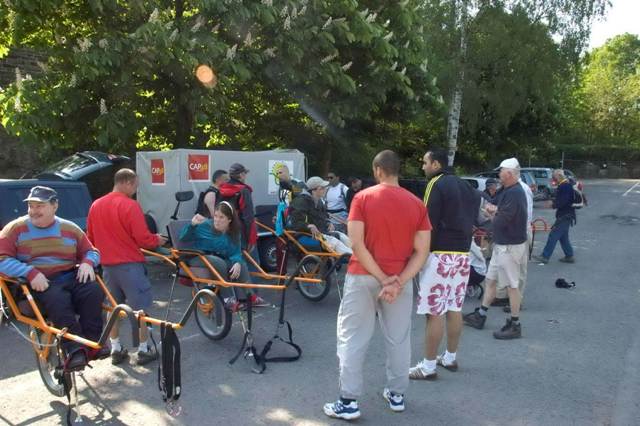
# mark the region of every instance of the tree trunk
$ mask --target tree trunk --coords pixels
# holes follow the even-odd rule
[[[458,79],[452,94],[448,117],[447,135],[448,147],[448,160],[449,166],[453,166],[456,152],[460,119],[462,104],[464,85],[465,71],[465,63],[467,47],[466,30],[468,13],[467,9],[468,5],[468,0],[461,0],[458,8],[458,1],[454,2],[456,10],[460,10],[460,15],[456,14],[456,18],[460,33],[460,43]]]
[[[176,100],[177,105],[176,106],[175,133],[174,148],[186,148],[190,146],[191,142],[191,136],[193,131],[195,118],[193,109],[190,106],[188,100],[182,95],[183,89],[177,87]]]

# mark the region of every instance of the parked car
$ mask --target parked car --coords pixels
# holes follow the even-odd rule
[[[95,151],[78,152],[60,161],[49,166],[43,171],[34,176],[38,179],[55,180],[78,181],[86,183],[92,198],[94,200],[106,194],[112,190],[113,186],[113,177],[116,171],[125,167],[134,168],[134,163],[129,157],[122,155],[111,154]]]
[[[539,191],[539,186],[533,174],[527,171],[523,171],[521,168],[521,178],[524,183],[528,185],[532,192],[535,200],[541,199],[545,199],[545,194]],[[475,177],[492,178],[499,180],[499,169],[495,170],[487,171],[476,174]]]
[[[468,183],[475,189],[482,192],[486,189],[486,182],[490,179],[489,177],[467,176],[461,176],[461,179],[467,182]]]
[[[19,180],[0,180],[0,221],[0,230],[9,222],[27,213],[27,204],[24,200],[28,195],[30,190],[33,186],[40,185],[51,187],[57,191],[59,199],[59,207],[56,213],[57,216],[70,220],[86,231],[86,220],[91,202],[91,198],[86,184],[82,182],[70,182],[58,180],[52,181],[48,181],[32,179],[23,179]]]
[[[553,180],[552,176],[553,170],[552,168],[540,167],[526,167],[521,169],[521,173],[523,171],[531,173],[535,179],[537,183],[538,190],[544,195],[544,199],[548,199],[552,198],[555,194],[556,187],[553,184]]]

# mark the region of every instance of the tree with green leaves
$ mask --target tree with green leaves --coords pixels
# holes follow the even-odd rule
[[[128,152],[140,149],[220,146],[247,149],[295,145],[309,140],[326,164],[333,150],[344,150],[354,141],[367,141],[367,130],[378,117],[398,116],[404,121],[437,109],[443,104],[425,60],[429,57],[428,42],[421,28],[418,0],[405,0],[390,5],[380,1],[262,0],[138,1],[92,0],[73,4],[62,0],[7,0],[0,4],[0,15],[6,30],[0,36],[0,56],[13,46],[32,47],[48,57],[39,76],[25,76],[16,69],[16,81],[0,95],[0,112],[5,129],[25,142],[39,145],[44,155],[90,148]],[[209,90],[195,79],[193,70],[200,64],[208,64],[217,74],[217,86]]]
[[[551,37],[555,37],[560,40],[558,50],[564,57],[567,64],[576,64],[588,41],[592,22],[604,14],[609,0],[502,0],[492,1],[482,0],[453,0],[445,1],[431,0],[425,2],[427,11],[427,19],[440,25],[433,26],[436,36],[449,51],[457,53],[451,57],[444,81],[449,81],[449,87],[440,89],[446,94],[450,94],[449,110],[447,126],[447,140],[450,161],[452,165],[458,146],[459,127],[462,121],[464,135],[470,132],[463,127],[477,118],[477,114],[473,110],[470,117],[464,110],[470,106],[481,107],[477,102],[466,100],[467,90],[478,83],[471,75],[481,69],[469,55],[479,58],[478,52],[472,52],[480,46],[484,46],[490,49],[504,49],[498,57],[494,57],[493,69],[501,68],[508,73],[513,71],[511,54],[518,60],[522,37],[526,38],[526,34],[518,33],[521,28],[533,28],[539,36],[544,31],[546,38],[540,46],[529,45],[529,52],[533,48],[549,51]],[[487,22],[487,11],[491,11],[496,18],[498,12],[513,16],[514,24],[521,26],[512,28],[521,38],[507,40],[493,39],[493,47],[483,35],[500,32],[502,27],[492,28],[493,22]],[[500,126],[503,116],[495,117],[490,113],[482,119],[488,121],[497,119]],[[509,115],[513,110],[509,105],[504,111]],[[504,36],[512,36],[507,31],[502,31]],[[537,65],[530,68],[536,73]],[[521,75],[528,79],[528,73]],[[490,141],[488,147],[495,147]],[[501,109],[499,104],[495,110]]]

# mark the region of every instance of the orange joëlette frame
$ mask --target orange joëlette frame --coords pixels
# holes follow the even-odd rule
[[[159,258],[175,267],[177,265],[182,269],[189,279],[199,284],[225,287],[248,288],[256,288],[276,290],[285,290],[286,284],[263,284],[232,282],[225,280],[202,252],[194,250],[170,248],[170,257],[153,251],[142,249],[143,254]],[[281,282],[285,281],[290,278],[288,276],[272,274],[266,272],[260,266],[246,251],[242,251],[245,257],[258,271],[250,274],[268,280],[277,280]],[[214,278],[206,278],[200,277],[193,272],[192,267],[185,260],[180,257],[184,255],[188,255],[200,259],[206,269],[210,271]],[[321,283],[321,279],[294,277],[296,281],[315,283]]]
[[[48,344],[53,340],[52,335],[59,335],[67,339],[94,349],[101,349],[100,343],[82,337],[55,327],[47,323],[41,311],[35,302],[28,285],[15,279],[0,275],[0,290],[5,296],[8,305],[14,316],[20,322],[32,326],[48,335]],[[10,284],[19,286],[31,308],[35,316],[35,319],[25,315],[21,311],[9,288]],[[180,323],[174,323],[160,320],[146,315],[140,311],[133,312],[138,322],[142,322],[150,324],[159,325],[163,324],[168,325],[177,330],[182,328],[190,310],[188,310]],[[106,286],[102,278],[96,274],[96,281],[100,286],[104,293],[109,303],[102,306],[104,311],[112,312],[118,305]],[[125,311],[119,310],[118,315],[125,318],[128,314]],[[48,352],[48,347],[44,349]]]
[[[341,257],[341,255],[332,250],[326,243],[324,240],[318,240],[325,251],[323,252],[310,251],[303,246],[298,240],[295,236],[308,236],[312,237],[313,235],[309,233],[284,230],[283,234],[287,240],[291,242],[305,255],[314,255],[320,257],[328,257],[337,258]],[[256,220],[256,225],[276,235],[275,230],[264,224]],[[277,238],[280,239],[283,243],[287,243],[283,238],[278,236]]]

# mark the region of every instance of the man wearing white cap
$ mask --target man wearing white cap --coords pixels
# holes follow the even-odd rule
[[[306,188],[290,203],[289,223],[288,227],[294,231],[311,233],[315,240],[324,239],[327,244],[336,252],[340,254],[352,254],[351,243],[346,234],[340,232],[336,232],[334,226],[330,221],[324,199],[329,182],[317,176],[313,176],[306,181]],[[307,237],[302,237],[299,241],[304,245],[312,246],[319,243]]]
[[[511,312],[511,317],[502,329],[493,333],[495,339],[512,339],[521,337],[521,328],[519,317],[521,295],[518,287],[522,262],[527,262],[527,202],[525,192],[519,183],[520,173],[520,167],[516,158],[510,158],[503,161],[500,165],[500,178],[503,188],[497,197],[497,206],[489,206],[486,211],[493,216],[493,230],[494,246],[491,260],[486,277],[486,288],[483,299],[482,306],[471,313],[464,316],[464,322],[468,325],[478,329],[482,329],[486,321],[488,309],[495,297],[497,286],[507,288]]]

